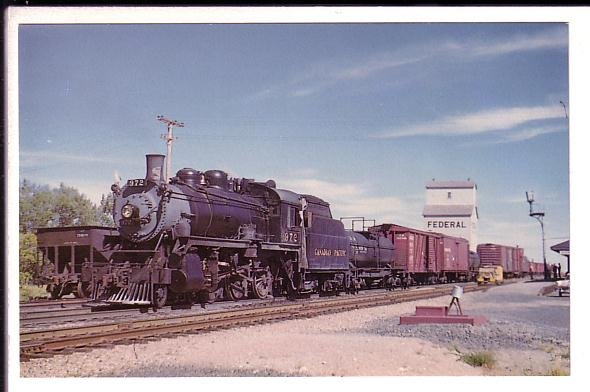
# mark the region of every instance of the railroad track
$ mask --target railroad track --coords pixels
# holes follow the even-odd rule
[[[372,295],[346,296],[294,302],[282,301],[278,305],[271,302],[232,309],[185,315],[169,315],[152,318],[64,328],[57,328],[25,332],[20,333],[20,347],[21,361],[63,353],[69,353],[79,349],[145,340],[199,332],[299,318],[307,318],[332,313],[449,295],[449,287],[439,287],[415,290],[388,292]],[[466,284],[463,292],[478,291],[488,289],[488,286],[479,287],[473,284]]]
[[[81,305],[89,300],[86,298],[75,298],[69,299],[49,300],[51,299],[43,300],[38,300],[23,302],[18,303],[21,310],[25,310],[37,308],[54,307],[59,307],[77,305]]]
[[[65,300],[44,301],[40,303],[22,303],[20,309],[20,323],[21,329],[32,328],[37,328],[51,324],[70,323],[92,321],[98,321],[102,319],[117,318],[128,316],[133,318],[137,316],[137,308],[132,309],[104,310],[92,312],[90,308],[81,306],[89,300]],[[223,308],[241,306],[248,306],[250,301],[246,300],[238,303],[225,301],[212,304],[214,310],[216,307]],[[168,306],[161,310],[163,313],[170,312],[171,308]],[[430,288],[447,287],[448,283],[442,285],[430,286]],[[421,289],[418,287],[414,287],[409,290]],[[369,291],[363,291],[362,293],[369,293]]]

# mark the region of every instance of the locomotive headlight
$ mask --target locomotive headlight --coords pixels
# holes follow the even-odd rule
[[[121,210],[121,215],[124,217],[122,218],[128,219],[132,217],[133,216],[136,209],[133,205],[129,204],[127,204],[123,206]]]

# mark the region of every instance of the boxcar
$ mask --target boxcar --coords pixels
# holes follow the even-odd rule
[[[47,285],[47,290],[54,299],[72,293],[78,297],[88,297],[90,293],[90,284],[93,278],[82,272],[85,266],[91,266],[95,263],[106,264],[118,241],[118,232],[115,228],[96,226],[80,226],[74,227],[36,228],[37,246],[37,260],[42,267],[41,278]]]
[[[483,266],[498,265],[503,267],[504,275],[506,278],[522,276],[522,267],[524,255],[524,248],[516,247],[489,243],[484,244],[479,244],[477,247],[477,252],[480,258],[481,265]]]
[[[423,231],[394,224],[383,224],[370,229],[374,232],[379,232],[392,241],[394,249],[392,264],[392,268],[396,274],[409,274],[416,283],[423,284],[467,280],[469,272],[469,250],[468,241],[462,238],[452,237],[438,233]]]

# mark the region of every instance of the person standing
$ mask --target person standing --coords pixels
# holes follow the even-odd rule
[[[557,276],[560,280],[561,276],[561,265],[559,262],[557,265]]]
[[[532,263],[529,263],[529,270],[530,280],[533,280],[534,268]]]

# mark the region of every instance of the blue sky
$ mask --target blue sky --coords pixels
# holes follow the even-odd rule
[[[433,178],[441,180],[473,180],[478,184],[479,241],[523,246],[528,256],[541,261],[540,225],[529,216],[524,191],[534,189],[539,207],[546,212],[547,261],[564,261],[548,247],[569,238],[568,124],[560,100],[568,105],[568,25],[563,23],[369,23],[365,24],[322,24],[76,25],[21,25],[19,29],[19,127],[20,177],[41,184],[76,186],[94,202],[109,191],[115,170],[123,179],[144,176],[144,153],[165,153],[165,145],[159,136],[166,130],[155,118],[160,114],[184,122],[173,148],[173,168],[222,169],[239,178],[274,179],[281,188],[317,195],[331,203],[334,217],[356,215],[421,228],[426,182]]]

